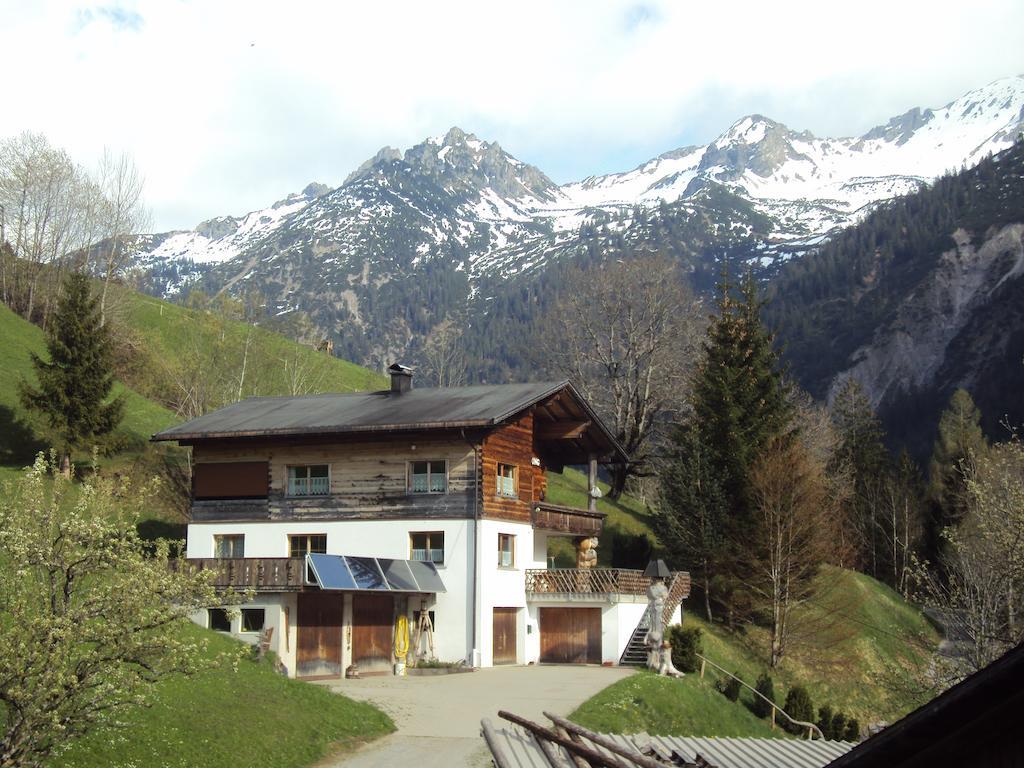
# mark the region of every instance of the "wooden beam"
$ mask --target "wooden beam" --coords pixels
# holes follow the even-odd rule
[[[588,486],[587,490],[588,498],[588,510],[592,512],[597,512],[597,500],[592,494],[591,490],[597,486],[597,474],[598,462],[597,457],[591,454],[589,458]]]
[[[589,421],[566,421],[544,422],[537,424],[536,437],[541,440],[556,439],[572,439],[579,438],[592,423]]]

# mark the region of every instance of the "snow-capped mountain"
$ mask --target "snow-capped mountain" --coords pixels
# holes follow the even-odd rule
[[[881,202],[913,191],[947,171],[974,164],[985,155],[1008,147],[1024,127],[1024,75],[1000,80],[970,92],[939,109],[913,109],[858,137],[819,138],[758,115],[744,116],[711,143],[669,151],[628,172],[593,177],[561,186],[493,144],[456,128],[402,152],[386,146],[333,190],[314,184],[264,210],[206,221],[193,231],[141,236],[139,262],[152,292],[174,296],[196,284],[209,291],[258,288],[280,313],[302,309],[354,359],[374,364],[387,355],[415,353],[416,344],[448,315],[466,312],[478,318],[530,293],[509,284],[537,279],[565,259],[655,250],[684,259],[696,273],[724,255],[771,267],[858,220]]]

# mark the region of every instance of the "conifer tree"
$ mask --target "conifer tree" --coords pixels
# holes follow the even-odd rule
[[[47,338],[48,362],[33,353],[32,362],[38,382],[37,389],[23,380],[20,386],[20,396],[23,406],[43,415],[54,433],[62,459],[62,472],[70,472],[70,456],[74,450],[89,447],[92,442],[110,433],[121,421],[123,410],[123,395],[107,403],[114,383],[112,368],[112,344],[108,326],[102,326],[98,299],[92,295],[89,278],[81,274],[72,273],[66,278],[56,312],[49,323]]]
[[[968,501],[966,472],[970,464],[981,458],[988,447],[980,425],[981,415],[969,393],[963,389],[957,389],[952,396],[946,410],[942,413],[929,467],[929,490],[930,514],[927,522],[926,541],[928,558],[942,570],[941,561],[946,549],[942,533],[945,528],[958,526],[966,513]]]

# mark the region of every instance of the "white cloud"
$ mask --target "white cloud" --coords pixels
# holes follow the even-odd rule
[[[149,0],[92,3],[57,1],[4,6],[6,72],[0,137],[26,129],[41,130],[85,163],[96,157],[104,145],[130,150],[146,173],[148,198],[160,228],[192,226],[202,218],[261,207],[314,179],[335,184],[383,144],[405,147],[455,124],[500,143],[561,181],[589,173],[620,169],[681,144],[707,141],[744,113],[761,112],[792,126],[825,134],[856,134],[914,105],[937,106],[991,79],[1024,71],[1019,32],[1024,26],[1024,6],[1017,2],[712,3],[654,2],[472,2],[276,3]]]

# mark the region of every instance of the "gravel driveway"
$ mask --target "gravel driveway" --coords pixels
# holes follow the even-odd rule
[[[338,766],[357,768],[373,766],[411,766],[423,768],[489,765],[489,753],[480,734],[480,719],[487,717],[498,723],[498,709],[504,709],[537,721],[545,711],[566,715],[603,688],[634,673],[631,668],[584,666],[509,666],[483,669],[468,673],[419,677],[376,677],[325,683],[333,690],[355,699],[372,702],[390,715],[398,728],[397,732],[349,754],[337,755],[319,764],[323,768]]]

